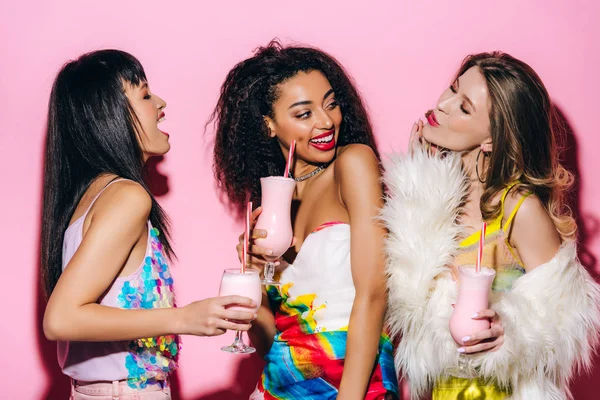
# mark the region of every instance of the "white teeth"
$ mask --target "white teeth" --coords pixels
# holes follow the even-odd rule
[[[333,132],[332,134],[322,138],[316,139],[311,140],[311,142],[320,144],[327,143],[331,142],[333,140],[334,136]]]
[[[156,122],[160,123],[164,121],[165,121],[166,117],[163,117],[161,118]]]

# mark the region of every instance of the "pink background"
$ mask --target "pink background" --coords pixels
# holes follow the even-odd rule
[[[1,335],[3,368],[2,398],[64,398],[65,380],[57,369],[53,345],[44,339],[39,326],[44,307],[39,298],[37,271],[44,129],[48,95],[56,72],[65,61],[87,51],[109,47],[128,50],[144,63],[152,89],[168,102],[164,127],[171,135],[172,151],[156,165],[160,200],[173,219],[175,243],[180,262],[174,269],[179,303],[217,295],[221,269],[237,265],[234,248],[241,226],[226,212],[215,193],[211,169],[210,142],[203,139],[203,126],[217,97],[220,84],[231,67],[273,37],[319,46],[337,57],[354,76],[369,105],[382,152],[404,149],[412,122],[432,106],[466,53],[501,49],[529,62],[539,72],[571,130],[568,163],[582,178],[574,205],[584,225],[582,258],[592,270],[600,253],[598,230],[600,191],[598,180],[600,140],[597,129],[600,52],[597,2],[531,1],[386,1],[212,1],[44,1],[3,1],[0,17],[0,110],[2,121],[0,170],[2,186],[0,199],[3,281],[0,302],[3,306]],[[258,377],[260,365],[255,358],[236,357],[220,352],[219,347],[233,340],[232,332],[214,339],[186,337],[175,389],[183,399],[245,399]],[[578,379],[574,386],[577,399],[593,399],[593,380],[600,378],[600,366],[592,374]]]

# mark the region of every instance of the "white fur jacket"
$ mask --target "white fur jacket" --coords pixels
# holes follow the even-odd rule
[[[449,368],[456,367],[458,360],[457,346],[450,335],[448,325],[457,292],[456,285],[447,272],[457,251],[461,228],[456,222],[467,188],[459,156],[449,155],[443,158],[428,155],[419,148],[411,155],[394,155],[387,164],[384,179],[389,191],[381,216],[389,231],[386,246],[389,299],[388,322],[393,335],[401,338],[395,357],[396,368],[408,379],[413,400],[429,392],[437,379],[447,374]],[[578,261],[575,243],[565,243],[551,261],[534,269],[516,281],[511,292],[501,294],[491,300],[491,307],[500,315],[505,333],[505,340],[499,351],[470,356],[470,363],[482,377],[491,379],[505,387],[512,387],[512,400],[554,400],[572,398],[567,385],[576,370],[589,368],[593,349],[598,341],[600,325],[600,288]]]

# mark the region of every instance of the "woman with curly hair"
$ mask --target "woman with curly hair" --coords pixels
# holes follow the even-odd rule
[[[290,170],[297,183],[294,195],[296,207],[292,217],[295,245],[281,260],[281,287],[270,286],[250,334],[253,344],[265,353],[266,366],[252,399],[394,399],[398,391],[392,356],[392,345],[383,328],[386,299],[383,248],[384,229],[376,219],[382,200],[379,157],[368,116],[360,96],[348,75],[333,57],[315,48],[284,46],[274,42],[258,50],[254,56],[239,63],[230,71],[222,87],[220,97],[212,118],[217,129],[214,153],[216,178],[232,205],[240,212],[249,196],[256,203],[261,198],[260,177],[283,175],[291,140],[296,140],[295,162]],[[252,245],[249,261],[253,267],[261,269],[270,250]],[[266,237],[266,231],[253,230],[253,238]],[[258,207],[252,216],[255,220],[261,211]]]
[[[383,215],[390,232],[387,242],[389,285],[389,320],[392,331],[402,337],[397,350],[396,365],[408,378],[413,398],[418,398],[433,390],[433,400],[475,399],[556,400],[570,398],[568,384],[578,366],[589,366],[600,326],[600,289],[577,259],[575,223],[563,201],[573,177],[560,165],[553,105],[541,79],[529,65],[507,54],[495,52],[467,56],[449,88],[442,93],[434,109],[426,113],[427,125],[419,121],[413,128],[413,133],[426,147],[415,146],[411,155],[394,157],[386,171],[385,182],[390,190]],[[481,222],[487,221],[482,264],[496,270],[489,309],[479,310],[471,318],[491,321],[490,329],[467,334],[456,344],[449,333],[449,321],[457,295],[457,278],[459,267],[476,263]]]

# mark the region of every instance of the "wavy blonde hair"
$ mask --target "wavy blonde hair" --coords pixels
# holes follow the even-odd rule
[[[535,194],[539,199],[550,216],[563,240],[575,240],[577,227],[571,211],[564,200],[574,181],[574,176],[559,163],[559,132],[554,129],[559,126],[558,116],[545,87],[536,72],[527,64],[505,53],[498,52],[471,54],[465,58],[456,76],[460,76],[473,67],[477,67],[486,81],[491,102],[490,119],[490,128],[493,146],[493,151],[486,157],[488,167],[481,179],[485,182],[480,204],[483,220],[493,220],[501,213],[501,205],[494,199],[512,182],[519,181],[516,190]]]

